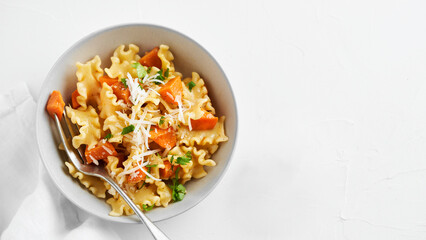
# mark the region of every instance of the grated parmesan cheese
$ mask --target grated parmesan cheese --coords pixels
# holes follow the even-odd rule
[[[181,96],[177,96],[176,99],[176,100],[178,103],[179,113],[178,117],[179,121],[184,122],[183,111],[182,103],[181,98]]]
[[[102,148],[110,155],[114,154],[113,153],[111,150],[104,145],[102,145]]]
[[[140,170],[146,174],[146,176],[147,176],[157,181],[162,181],[162,180],[157,178],[153,176],[149,173],[147,173],[149,172],[144,170],[146,169],[143,169],[141,165],[138,163],[138,166]]]
[[[168,97],[170,97],[174,102],[175,100],[175,99],[171,93],[167,92],[166,93]]]
[[[160,94],[158,92],[151,88],[147,88],[150,90],[156,94],[156,95],[160,96]]]
[[[192,131],[192,127],[191,120],[190,116],[188,116],[188,126],[190,131]]]
[[[142,102],[143,103],[145,99],[148,95],[150,91],[146,91],[142,88],[141,87],[138,80],[140,79],[136,78],[133,79],[129,72],[127,75],[126,83],[130,92],[130,101],[134,104],[132,105],[137,105]]]
[[[148,95],[152,92],[158,96],[161,95],[151,87],[154,85],[149,85],[147,84],[159,83],[164,84],[164,82],[156,79],[154,79],[160,75],[158,73],[152,76],[145,75],[143,79],[133,78],[130,73],[127,73],[126,83],[130,92],[130,100],[134,107],[131,107],[131,112],[128,116],[126,113],[120,111],[116,111],[117,115],[125,121],[126,123],[135,127],[134,131],[123,136],[123,139],[127,141],[131,144],[131,148],[138,151],[138,154],[132,155],[132,161],[125,165],[123,171],[117,175],[120,184],[122,184],[125,180],[124,176],[128,175],[132,176],[136,176],[138,170],[140,170],[155,181],[162,181],[146,171],[146,170],[142,168],[149,164],[148,157],[161,151],[160,149],[150,150],[149,145],[150,130],[153,125],[157,125],[157,122],[149,120],[144,120],[148,112],[157,112],[161,110],[149,110],[145,108],[142,113],[138,116],[140,109]],[[187,110],[191,108],[191,103],[188,104],[189,108],[184,108],[182,104],[182,95],[175,98],[169,93],[167,93],[169,97],[178,103],[178,109],[167,109],[168,113],[164,115],[168,116],[168,122],[174,123],[176,121],[180,121],[184,124],[184,117],[183,113]],[[163,154],[163,157],[167,155],[170,149],[166,149]],[[104,147],[105,150],[110,153],[108,148]],[[191,125],[189,129],[193,129]]]

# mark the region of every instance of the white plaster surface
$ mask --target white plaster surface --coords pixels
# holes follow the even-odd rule
[[[136,22],[157,24],[175,29],[193,38],[211,52],[222,66],[230,81],[236,97],[239,111],[239,137],[230,168],[221,183],[204,201],[185,214],[157,223],[172,239],[324,239],[353,240],[380,239],[409,240],[426,239],[426,1],[398,0],[376,1],[367,0],[236,1],[92,1],[83,0],[16,1],[0,0],[0,51],[1,89],[19,82],[26,82],[32,96],[36,100],[45,76],[58,57],[75,42],[89,33],[108,26]],[[71,206],[63,214],[70,213],[67,227],[51,231],[69,239],[87,239],[83,236],[100,236],[104,239],[150,239],[150,233],[141,225],[130,225],[105,222],[89,215],[61,199]],[[103,227],[109,234],[102,234]]]

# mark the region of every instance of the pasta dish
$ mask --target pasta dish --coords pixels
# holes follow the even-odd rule
[[[220,143],[228,140],[224,128],[225,116],[217,116],[203,79],[195,72],[190,76],[184,78],[175,68],[173,63],[174,57],[168,46],[161,45],[139,57],[139,46],[131,44],[126,48],[123,44],[116,48],[111,58],[111,66],[102,69],[100,56],[96,56],[85,63],[77,63],[76,75],[78,80],[69,105],[65,107],[66,115],[79,129],[79,134],[72,138],[72,144],[74,148],[84,147],[86,164],[103,165],[109,174],[142,210],[148,211],[155,207],[167,207],[169,203],[180,201],[184,199],[186,192],[185,184],[193,178],[198,179],[207,175],[205,167],[212,167],[217,164],[212,158]],[[70,162],[66,162],[69,173],[97,197],[104,198],[111,207],[110,216],[132,215],[133,211],[109,184],[98,178],[85,175],[78,171]],[[52,104],[50,98],[46,108],[50,115],[61,115],[65,105]],[[59,92],[53,91],[51,98],[62,99]]]

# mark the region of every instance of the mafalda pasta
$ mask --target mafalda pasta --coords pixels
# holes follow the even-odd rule
[[[104,165],[111,177],[126,191],[129,196],[141,209],[148,211],[155,207],[161,206],[166,207],[169,203],[183,200],[186,193],[184,184],[193,178],[201,178],[206,176],[205,166],[216,166],[215,160],[210,159],[221,143],[228,140],[224,130],[224,116],[217,117],[203,79],[195,72],[185,78],[175,70],[173,62],[174,58],[168,46],[162,45],[151,50],[141,57],[138,55],[139,47],[131,43],[127,48],[121,44],[113,53],[110,67],[102,69],[100,57],[96,56],[85,63],[77,63],[77,79],[76,90],[72,93],[71,106],[65,106],[67,117],[79,127],[79,134],[72,139],[73,148],[85,147],[86,164]],[[66,162],[71,175],[76,178],[97,197],[104,198],[111,207],[110,215],[117,216],[134,214],[131,209],[109,184],[100,179],[84,175],[76,170],[72,163]]]

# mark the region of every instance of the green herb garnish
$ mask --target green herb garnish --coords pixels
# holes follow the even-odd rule
[[[192,81],[188,83],[188,87],[191,92],[193,90],[191,89],[197,85]]]
[[[172,155],[170,162],[171,164],[171,171],[173,171],[174,165],[173,166],[174,156],[176,155]]]
[[[159,165],[155,164],[153,165],[146,165],[146,166],[148,169],[147,173],[148,172],[150,175],[151,173],[151,169],[152,167],[156,167]],[[149,178],[149,176],[146,177]]]
[[[148,75],[151,71],[152,69],[152,67],[148,67],[147,71]]]
[[[125,135],[126,134],[134,131],[135,127],[134,125],[130,125],[124,128],[123,129],[121,133],[123,135]]]
[[[185,155],[181,157],[179,157],[176,159],[176,163],[181,165],[185,165],[191,161],[192,159],[192,155],[190,151],[187,151]]]
[[[175,160],[175,155],[172,155],[170,162],[171,164],[171,170],[173,171],[174,166],[173,163],[174,162],[181,165],[185,165],[191,161],[192,159],[192,155],[190,151],[187,151],[185,155],[181,157],[177,157]]]
[[[145,180],[142,185],[137,189],[139,190],[143,188],[143,187],[146,183]]]
[[[154,205],[148,206],[150,205],[144,204],[143,203],[142,207],[144,211],[149,211],[153,209]]]
[[[163,82],[159,83],[161,82],[155,82],[156,85],[158,85],[162,83],[164,84],[163,80],[164,81],[167,77],[168,79],[169,73],[169,69],[168,67],[164,73],[163,74],[163,69],[160,69],[157,73],[158,75],[154,78]]]
[[[126,89],[128,87],[126,82],[126,78],[122,78],[121,81],[123,83]]]
[[[113,137],[114,136],[110,133],[108,134],[103,138],[106,139],[107,139],[107,140]]]
[[[157,80],[159,80],[162,82],[158,82],[156,81],[155,84],[158,85],[162,83],[164,84],[164,82],[163,82],[165,79],[163,76],[163,74],[162,69],[157,72],[158,75],[154,78]]]
[[[134,64],[133,62],[131,66],[136,69],[137,73],[139,79],[141,79],[145,77],[147,73],[146,69],[138,62],[135,62]]]
[[[138,85],[141,90],[144,90],[142,86],[143,84],[142,80],[139,80],[138,84],[139,83]]]
[[[164,122],[165,117],[163,116],[162,115],[159,121],[159,125],[162,125]]]
[[[186,193],[186,189],[183,185],[179,183],[178,178],[178,176],[179,168],[178,168],[175,173],[175,177],[172,181],[172,185],[169,185],[169,186],[172,190],[172,198],[174,202],[181,201],[184,197]]]

